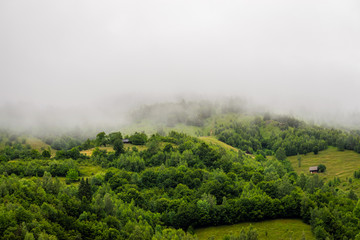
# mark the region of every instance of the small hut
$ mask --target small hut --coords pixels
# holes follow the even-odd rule
[[[318,171],[318,166],[313,166],[309,168],[310,173],[317,173]]]
[[[131,141],[128,139],[122,139],[122,142],[125,144],[131,144]]]

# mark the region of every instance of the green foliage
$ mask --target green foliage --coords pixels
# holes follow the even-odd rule
[[[113,144],[113,148],[115,152],[115,155],[118,156],[126,151],[124,149],[124,143],[123,145],[122,139],[117,139],[115,140],[114,140]]]
[[[45,142],[50,145],[53,149],[58,150],[69,150],[80,145],[81,145],[81,141],[72,137],[67,136],[63,136],[61,137],[51,138],[45,139]]]
[[[286,154],[284,149],[283,148],[279,148],[276,152],[276,153],[275,155],[278,160],[282,161],[286,159]]]
[[[68,171],[73,168],[78,170],[78,166],[74,160],[60,160],[62,161],[54,160],[32,160],[28,161],[19,161],[7,162],[0,164],[0,172],[5,173],[9,175],[14,174],[27,177],[32,176],[37,176],[42,177],[45,172],[49,172],[53,176],[65,177]]]
[[[129,137],[129,141],[130,140],[132,144],[137,145],[144,145],[147,141],[148,138],[146,134],[142,132],[142,133],[135,132],[134,134]]]
[[[75,182],[79,180],[79,174],[77,170],[75,169],[71,169],[67,172],[66,177],[66,182],[69,183]]]
[[[51,153],[47,150],[44,150],[41,155],[42,155],[42,157],[46,158],[50,158],[51,157]]]
[[[56,152],[56,154],[55,158],[58,159],[70,159],[68,158],[75,159],[81,159],[79,158],[85,159],[86,157],[86,156],[81,154],[78,147],[75,147],[69,150],[60,150]]]
[[[109,141],[108,137],[105,132],[101,132],[97,134],[95,142],[96,144],[96,146],[106,146],[106,143],[107,145]]]
[[[318,164],[318,172],[320,172],[321,173],[326,171],[326,166],[324,164],[320,164],[319,166]]]
[[[139,172],[143,171],[145,168],[145,162],[138,154],[134,153],[131,154],[121,155],[120,158],[119,158],[113,162],[113,166],[118,167],[116,168],[123,169],[121,168],[128,170],[128,171]]]
[[[171,132],[166,136],[154,135],[147,139],[146,133],[137,133],[132,136],[140,144],[146,144],[142,151],[123,150],[121,133],[112,133],[108,136],[103,132],[98,134],[95,141],[97,145],[114,144],[115,153],[108,153],[98,148],[95,149],[91,158],[82,157],[79,152],[81,147],[91,145],[93,140],[87,141],[80,146],[58,151],[55,159],[32,160],[31,157],[37,156],[43,158],[39,153],[13,143],[2,150],[0,154],[6,158],[0,164],[0,172],[4,173],[0,178],[0,230],[4,239],[20,239],[51,239],[55,236],[62,239],[195,239],[192,235],[181,230],[208,226],[232,224],[247,221],[258,221],[277,218],[299,218],[310,224],[315,235],[320,239],[329,238],[338,239],[343,238],[354,239],[360,230],[359,224],[360,216],[356,193],[336,188],[345,183],[338,178],[326,182],[316,174],[311,176],[303,174],[298,176],[293,170],[286,159],[288,155],[313,151],[315,146],[319,146],[319,151],[336,141],[337,131],[311,127],[293,118],[279,117],[265,122],[260,118],[253,118],[246,123],[235,121],[226,124],[216,123],[215,132],[224,140],[242,148],[238,153],[233,149],[210,144],[181,133]],[[100,165],[107,170],[90,177],[90,170],[87,179],[82,178],[78,184],[65,185],[54,176],[65,176],[68,183],[79,180],[79,169],[89,168],[100,169]],[[227,236],[227,239],[257,239],[258,235],[254,229],[249,228],[238,235]],[[358,139],[344,134],[345,149],[355,147]],[[274,134],[262,134],[269,124],[273,124]],[[27,158],[12,161],[7,160],[22,154]],[[275,151],[276,158],[265,156]],[[245,154],[245,151],[254,152],[256,156]],[[63,160],[70,157],[75,160]]]
[[[360,170],[356,171],[354,171],[354,178],[359,179],[360,177]]]
[[[302,159],[299,153],[297,155],[298,167],[301,167],[301,161]]]
[[[122,140],[123,138],[121,132],[112,132],[114,133],[110,133],[108,137],[109,138],[109,142],[110,144],[114,144],[116,142],[114,141]]]
[[[317,155],[319,151],[319,150],[318,146],[314,146],[313,151],[315,155]]]
[[[80,199],[81,200],[84,198],[89,201],[90,201],[92,196],[92,192],[91,187],[88,181],[88,179],[87,177],[85,181],[83,177],[80,181],[80,183],[78,189],[78,196]]]

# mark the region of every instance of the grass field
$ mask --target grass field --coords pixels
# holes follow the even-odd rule
[[[88,178],[96,174],[103,172],[104,170],[101,166],[97,165],[96,166],[92,165],[86,165],[88,166],[81,165],[80,167],[79,165],[80,177],[83,177]]]
[[[136,147],[139,151],[143,151],[143,150],[147,149],[146,146],[142,145],[124,144],[124,148],[126,151],[129,147],[130,151],[133,147]],[[91,156],[93,151],[96,148],[92,148],[90,149],[81,151],[80,153],[88,156]],[[114,152],[114,151],[112,146],[108,146],[106,147],[99,147],[99,149],[104,150],[106,150],[108,152]]]
[[[216,145],[228,150],[232,150],[236,152],[238,152],[238,149],[231,146],[225,143],[220,141],[214,137],[206,136],[208,137],[199,137],[200,140],[202,140],[206,143],[210,145]]]
[[[35,149],[41,152],[42,150],[43,149],[49,150],[47,149],[50,148],[52,152],[53,153],[57,152],[55,151],[57,150],[51,149],[51,146],[47,144],[41,140],[37,138],[33,137],[25,136],[20,136],[16,139],[20,142],[18,143],[22,143],[23,140],[25,140],[25,144],[29,144],[33,150],[34,149]],[[1,141],[0,144],[0,148],[6,147],[5,146],[5,140]]]
[[[250,224],[257,229],[259,235],[259,239],[279,240],[286,239],[290,239],[294,240],[301,239],[304,233],[307,240],[315,239],[311,231],[311,227],[300,220],[296,219],[278,219],[276,220],[272,220],[260,222],[248,223],[244,223],[226,226],[221,226],[196,229],[195,232],[200,240],[207,240],[208,238],[215,237],[212,239],[222,239],[223,236],[230,234],[238,234],[242,228],[247,228]]]
[[[88,156],[91,156],[93,151],[94,151],[95,148],[91,148],[91,149],[80,151],[80,153]],[[114,152],[113,148],[112,146],[109,146],[105,147],[99,147],[100,150],[106,150],[108,152]]]
[[[354,171],[360,169],[360,154],[353,151],[347,150],[343,151],[339,151],[334,147],[329,147],[327,150],[321,151],[316,155],[312,153],[308,153],[307,155],[301,155],[301,167],[298,167],[298,163],[297,156],[288,157],[294,169],[298,174],[302,173],[309,174],[309,166],[317,166],[320,164],[324,164],[326,167],[326,172],[318,174],[322,177],[328,180],[338,177],[342,180],[344,180],[353,176]]]

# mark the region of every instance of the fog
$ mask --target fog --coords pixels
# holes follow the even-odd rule
[[[282,0],[224,1],[209,0],[189,1],[184,0],[166,1],[153,0],[109,1],[37,1],[20,0],[16,1],[0,1],[0,125],[5,128],[20,129],[31,129],[98,128],[115,127],[125,122],[130,111],[143,104],[197,100],[221,101],[232,97],[244,99],[252,108],[295,115],[310,120],[357,127],[360,122],[360,2],[355,0],[337,1],[333,0],[305,1]]]

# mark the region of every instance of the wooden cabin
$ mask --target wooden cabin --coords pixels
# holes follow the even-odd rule
[[[309,168],[310,173],[317,173],[318,171],[318,166],[313,166]]]

